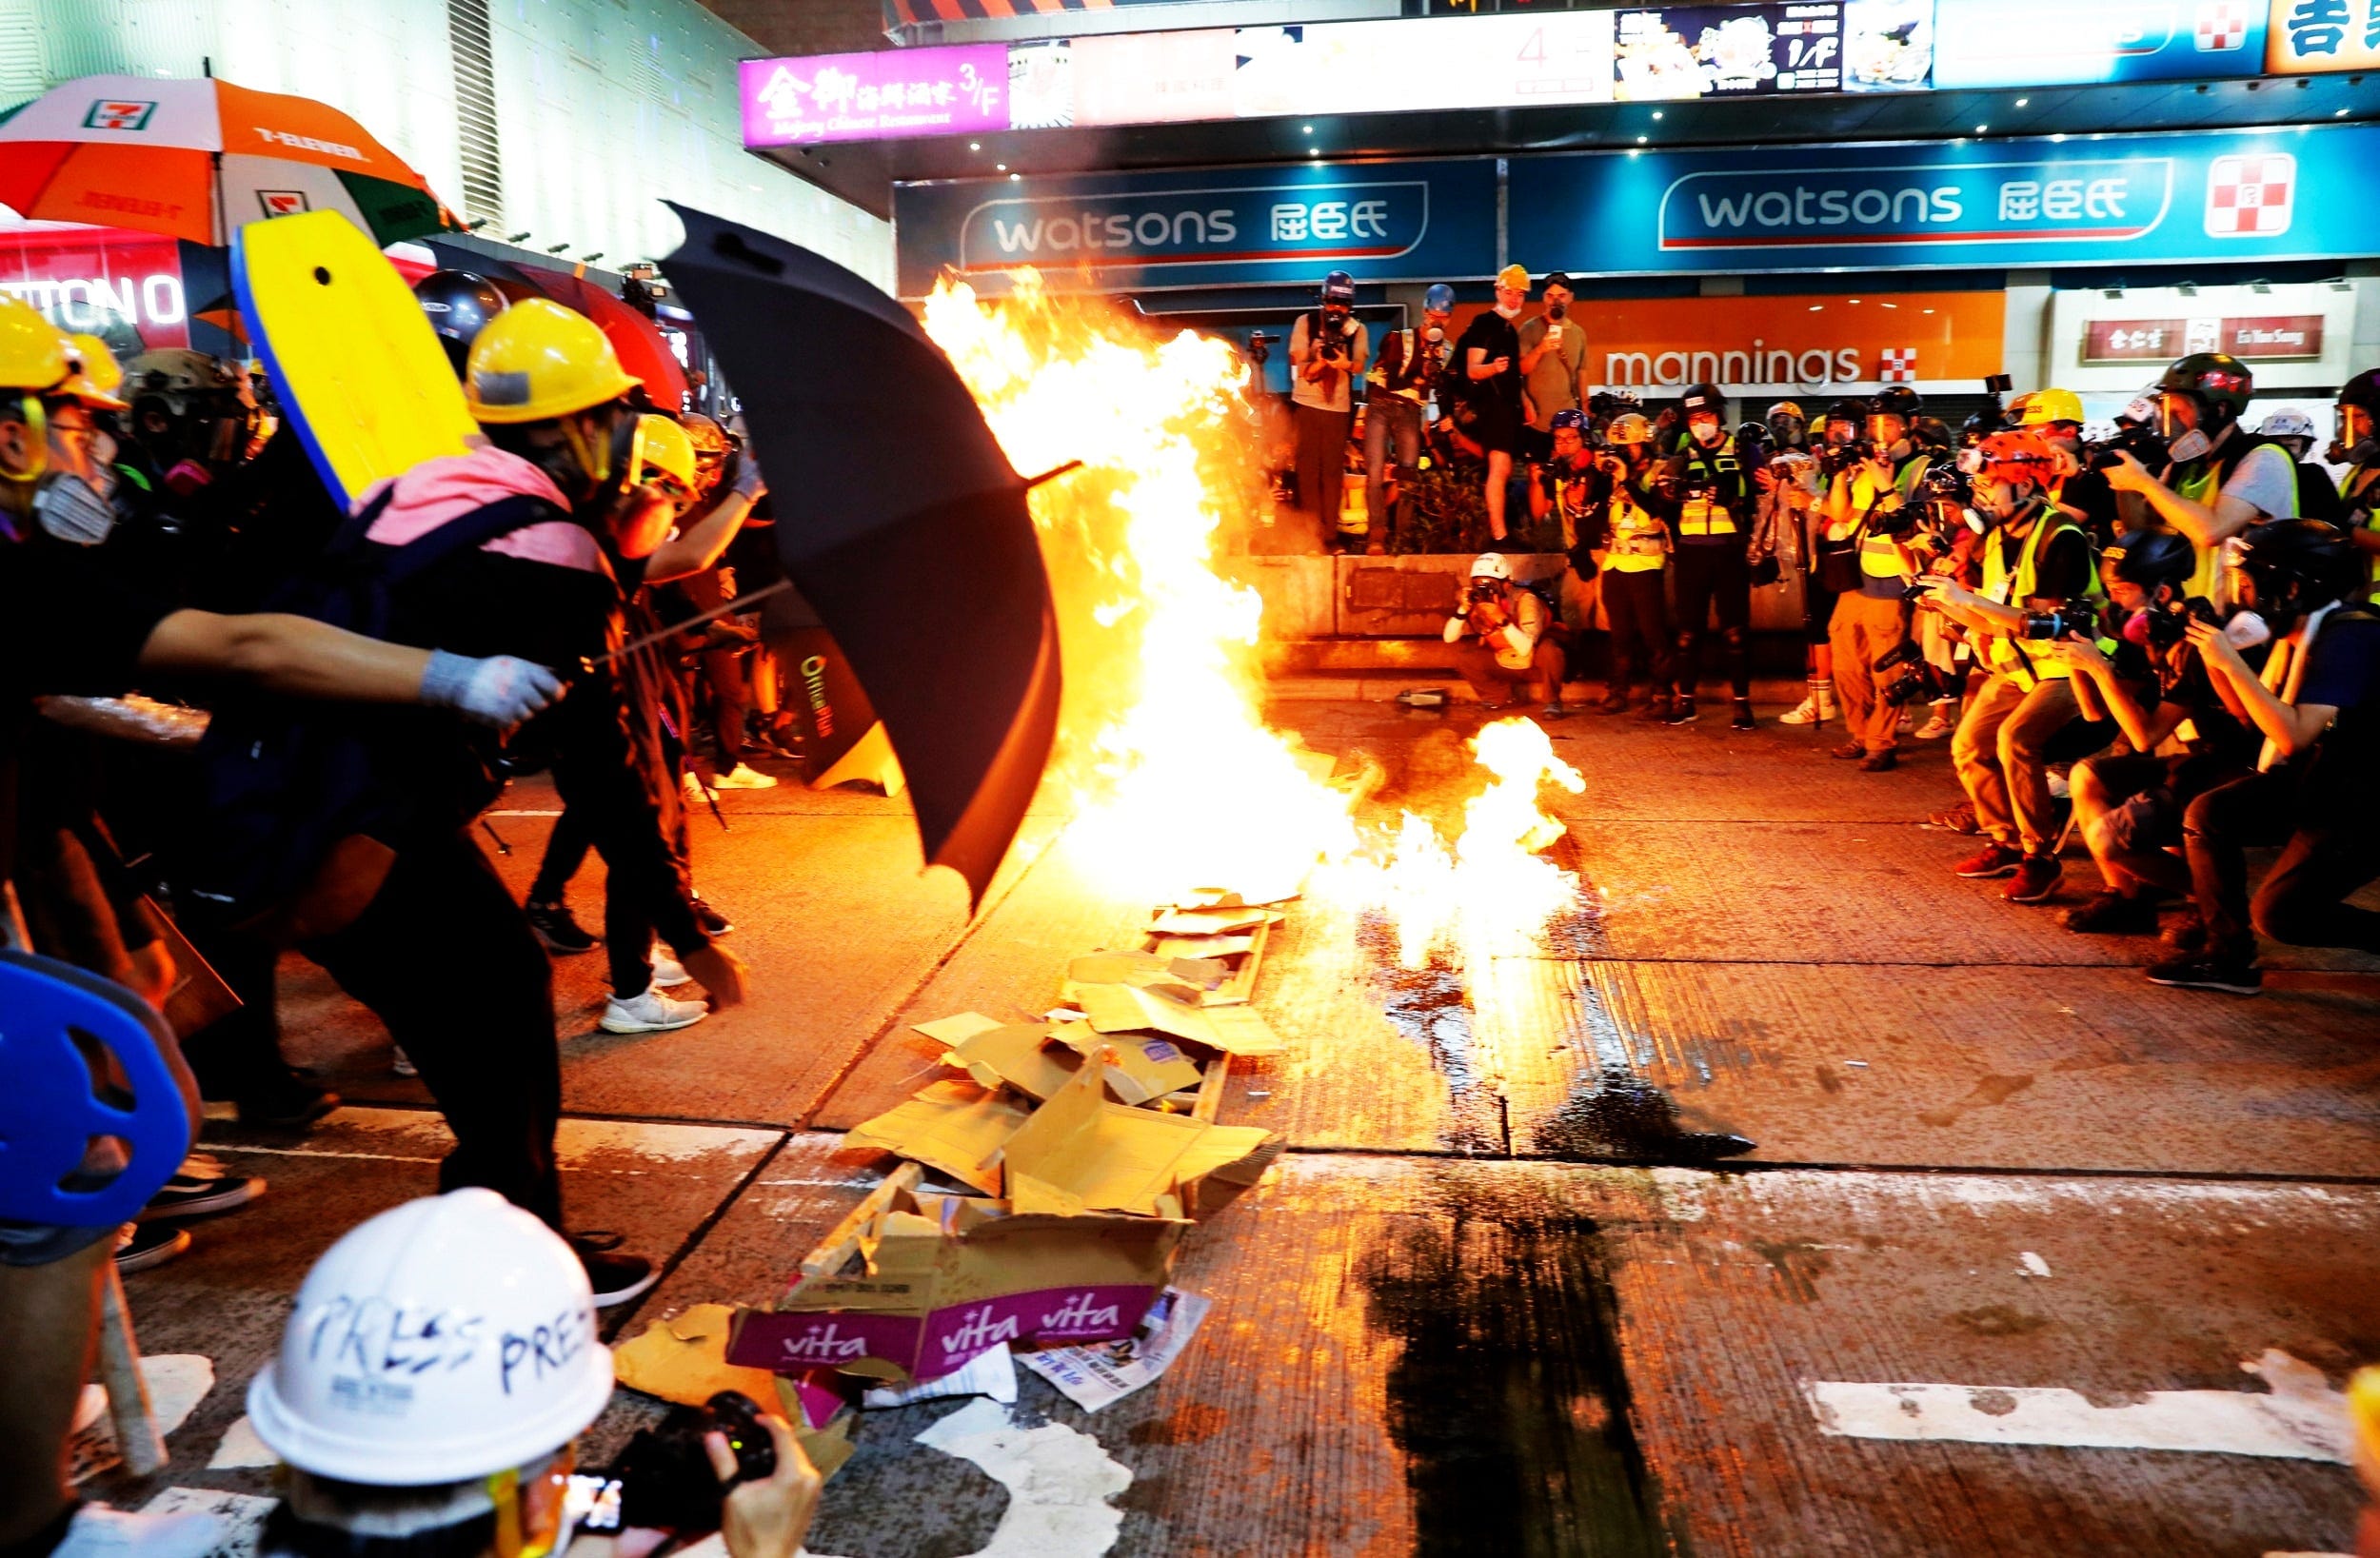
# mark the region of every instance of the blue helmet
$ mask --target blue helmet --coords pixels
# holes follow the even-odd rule
[[[1455,291],[1449,284],[1439,283],[1428,287],[1424,295],[1424,309],[1428,312],[1451,312],[1455,303]]]
[[[1567,408],[1554,412],[1550,424],[1550,430],[1555,431],[1569,428],[1579,430],[1583,435],[1587,424],[1585,415],[1577,408]]]
[[[1320,298],[1324,303],[1339,302],[1352,303],[1356,295],[1356,286],[1353,277],[1343,270],[1335,270],[1327,274],[1320,286]]]

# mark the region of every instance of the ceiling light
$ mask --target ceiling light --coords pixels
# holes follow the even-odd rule
[[[1319,148],[1309,148],[1308,152],[1309,157],[1319,157]]]
[[[1636,139],[1638,145],[1647,144],[1649,137],[1640,134]]]
[[[970,151],[980,152],[982,148],[981,143],[971,141],[969,145]]]
[[[1974,128],[1974,133],[1980,135],[1986,133],[1988,129],[1988,124],[1978,124]]]
[[[2050,140],[2054,144],[2063,144],[2067,138],[2066,134],[2062,132],[2058,132],[2051,135]]]
[[[1815,312],[1823,310],[1823,305],[1814,305],[1809,306],[1809,311]]]
[[[1302,132],[1307,135],[1312,135],[1314,131],[1313,126],[1309,124],[1302,127]]]
[[[1652,117],[1655,121],[1660,121],[1664,116],[1664,110],[1657,109],[1653,112]]]
[[[2334,111],[2334,117],[2344,117],[2349,114],[2350,108],[2342,108]]]
[[[1004,163],[996,164],[996,170],[1003,171],[1007,171],[1007,165]]]
[[[1021,173],[1012,172],[1008,175],[1010,182],[1016,182],[1021,181]]]
[[[2014,107],[2020,108],[2029,105],[2029,98],[2021,97],[2014,101]]]

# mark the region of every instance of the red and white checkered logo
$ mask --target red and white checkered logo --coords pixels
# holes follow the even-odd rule
[[[2269,237],[2284,233],[2291,227],[2296,169],[2294,157],[2287,153],[2219,155],[2210,165],[2205,231],[2214,237]]]
[[[2249,0],[2199,0],[2195,18],[2195,45],[2198,51],[2235,51],[2243,47],[2250,21]]]
[[[1887,384],[1899,383],[1914,383],[1916,378],[1915,362],[1917,349],[1914,347],[1893,348],[1880,348],[1878,382]]]

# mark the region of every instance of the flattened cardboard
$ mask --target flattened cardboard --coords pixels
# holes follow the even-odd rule
[[[1212,1049],[1243,1056],[1256,1057],[1284,1054],[1287,1047],[1256,1011],[1244,1005],[1203,1007],[1170,999],[1160,992],[1123,985],[1085,986],[1081,1001],[1093,1028],[1103,1034],[1155,1031]]]
[[[1054,1029],[1045,1023],[1007,1025],[976,1034],[948,1053],[943,1061],[963,1068],[978,1085],[992,1089],[1004,1084],[1037,1099],[1046,1099],[1068,1080],[1080,1067],[1080,1055],[1068,1049],[1048,1047]]]
[[[1151,935],[1147,951],[1157,956],[1170,959],[1196,960],[1229,958],[1248,954],[1254,950],[1255,938],[1251,933],[1207,936]]]
[[[1192,1118],[1112,1104],[1104,1099],[1101,1075],[1087,1067],[1041,1106],[1009,1141],[1005,1155],[1012,1195],[1022,1205],[1061,1206],[1158,1216],[1178,1203],[1179,1187],[1262,1152],[1271,1134],[1258,1127],[1217,1127]],[[1113,1053],[1102,1046],[1101,1059],[1110,1060]]]
[[[1159,935],[1221,935],[1250,930],[1259,925],[1277,922],[1281,917],[1262,908],[1229,907],[1205,909],[1169,909],[1160,911],[1153,917],[1148,930]]]
[[[735,1321],[735,1309],[724,1304],[699,1304],[675,1316],[653,1322],[641,1334],[613,1346],[614,1366],[619,1383],[679,1405],[700,1406],[720,1390],[739,1390],[764,1404],[773,1399],[776,1378],[765,1371],[730,1365],[725,1358],[726,1344]]]
[[[1052,1038],[1085,1058],[1103,1046],[1113,1053],[1105,1082],[1111,1094],[1125,1105],[1140,1106],[1198,1084],[1201,1075],[1197,1065],[1170,1040],[1161,1036],[1132,1035],[1101,1035],[1087,1023],[1061,1024],[1051,1030]]]
[[[969,1012],[929,1022],[912,1025],[912,1031],[954,1049],[969,1038],[1003,1026],[1000,1021],[979,1013]]]
[[[933,1083],[901,1105],[852,1129],[845,1136],[846,1147],[879,1150],[922,1162],[992,1196],[1002,1193],[1001,1153],[1007,1140],[1028,1118],[1026,1110],[971,1080],[952,1078]]]

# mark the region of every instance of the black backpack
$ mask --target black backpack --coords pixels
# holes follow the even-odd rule
[[[201,810],[180,833],[173,874],[179,891],[206,903],[208,915],[234,925],[288,902],[310,883],[339,840],[360,833],[382,837],[416,813],[418,800],[390,780],[389,742],[423,735],[402,710],[248,695],[224,699],[195,752]],[[508,497],[443,524],[401,546],[370,542],[366,534],[392,496],[387,490],[342,526],[318,559],[279,588],[262,609],[297,615],[368,637],[385,637],[394,618],[395,590],[445,560],[532,524],[566,517],[548,501],[526,496]]]

